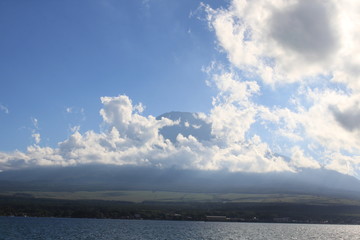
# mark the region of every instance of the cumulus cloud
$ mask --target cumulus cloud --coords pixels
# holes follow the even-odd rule
[[[259,119],[264,124],[269,127],[272,138],[284,139],[284,142],[279,151],[291,157],[293,166],[317,168],[319,166],[349,174],[356,175],[358,170],[360,147],[360,135],[357,128],[356,111],[350,113],[349,109],[356,108],[353,104],[358,98],[356,95],[344,93],[343,91],[329,88],[321,89],[315,89],[307,88],[295,93],[294,106],[290,107],[271,107],[259,106]]]
[[[140,104],[134,106],[131,101],[126,95],[121,95],[117,97],[102,97],[101,100],[103,107],[100,111],[100,115],[103,117],[104,123],[109,129],[116,128],[123,137],[132,140],[136,140],[142,142],[156,142],[160,136],[159,136],[158,132],[159,128],[169,125],[173,124],[173,122],[165,118],[164,119],[156,120],[154,116],[145,117],[140,114],[144,107]]]
[[[319,168],[321,167],[319,163],[314,159],[310,156],[306,156],[301,148],[297,146],[294,146],[291,150],[292,154],[291,155],[291,164],[295,166],[295,167],[306,168]]]
[[[351,156],[337,152],[331,152],[333,153],[328,153],[329,155],[328,157],[329,161],[325,168],[333,170],[346,174],[348,174],[357,176],[357,169],[359,168],[360,162],[360,157],[358,156]]]
[[[39,146],[40,138],[33,132],[36,144],[28,148],[26,152],[0,153],[0,169],[7,169],[37,165],[68,165],[98,163],[125,165],[189,168],[209,170],[224,169],[231,171],[260,172],[283,171],[298,171],[302,168],[323,168],[335,170],[347,174],[356,175],[360,165],[360,127],[359,123],[360,111],[360,58],[353,54],[360,51],[359,39],[360,3],[348,0],[341,1],[307,0],[232,0],[226,8],[213,9],[210,5],[202,4],[202,9],[206,12],[207,20],[216,37],[218,45],[228,58],[229,62],[224,64],[214,62],[204,71],[210,75],[207,84],[217,89],[218,93],[213,99],[213,106],[208,115],[198,113],[195,118],[203,120],[210,129],[206,140],[200,139],[200,135],[178,134],[172,141],[159,134],[162,128],[178,125],[186,129],[201,128],[200,125],[163,118],[143,115],[144,105],[134,104],[128,96],[104,97],[100,99],[103,105],[100,114],[103,120],[101,132],[88,131],[82,134],[75,127],[71,136],[53,148]],[[263,98],[269,88],[275,95],[281,95],[282,103],[272,105],[272,99]],[[291,86],[291,92],[283,91],[287,86]],[[37,120],[33,119],[34,125],[37,130]],[[286,160],[282,155],[290,156],[290,160]]]
[[[134,105],[129,97],[122,95],[115,97],[101,97],[103,106],[99,113],[103,119],[103,131],[99,133],[88,131],[81,135],[75,128],[73,134],[66,140],[59,143],[57,148],[39,147],[40,134],[33,133],[36,144],[27,148],[26,152],[0,153],[0,169],[8,169],[40,165],[43,166],[58,165],[62,166],[95,163],[144,166],[154,166],[162,168],[173,167],[187,169],[242,171],[246,172],[297,171],[302,168],[318,168],[323,167],[339,171],[348,174],[355,174],[360,158],[352,155],[359,153],[359,137],[339,124],[334,114],[333,106],[342,106],[339,111],[346,109],[351,106],[344,103],[354,102],[356,98],[352,95],[347,95],[340,91],[326,89],[322,90],[309,88],[300,90],[293,98],[294,108],[290,109],[285,107],[269,107],[256,103],[254,99],[260,94],[260,87],[256,81],[243,80],[236,72],[223,69],[219,72],[210,72],[212,84],[220,91],[213,100],[213,107],[209,115],[197,114],[195,119],[200,120],[209,125],[211,138],[199,139],[191,135],[185,136],[179,133],[174,142],[164,138],[159,132],[162,128],[182,124],[179,120],[173,121],[169,119],[142,115],[140,105]],[[286,152],[291,158],[290,162],[274,152],[262,138],[252,132],[253,124],[260,123],[268,126],[267,130],[274,136],[282,136],[287,139],[291,138],[295,146],[289,147],[290,151]],[[308,142],[312,144],[306,149],[295,144]],[[318,156],[313,157],[308,149],[318,152]],[[185,128],[190,128],[191,124],[184,119]],[[33,118],[34,126],[38,126],[38,121]],[[344,149],[348,153],[343,155]]]
[[[338,39],[333,28],[332,17],[331,13],[333,10],[331,5],[331,2],[303,0],[275,9],[270,18],[270,36],[284,48],[302,57],[305,61],[314,62],[322,61],[328,59],[336,48]]]
[[[210,140],[203,141],[190,135],[186,137],[179,134],[174,142],[164,138],[159,132],[162,127],[175,125],[180,123],[166,118],[157,119],[152,116],[143,116],[138,111],[138,107],[125,94],[115,97],[101,97],[103,107],[100,111],[103,121],[104,131],[99,133],[88,131],[82,134],[77,131],[64,141],[59,143],[57,148],[41,147],[37,144],[29,147],[26,152],[1,153],[0,158],[1,169],[17,168],[40,165],[42,166],[57,165],[61,166],[81,164],[98,163],[123,165],[152,166],[163,168],[175,167],[185,169],[197,169],[210,170],[225,169],[231,171],[264,172],[275,171],[295,171],[282,158],[271,154],[268,146],[257,135],[247,140],[241,136],[241,143],[234,137],[230,137],[220,134],[216,135]],[[196,114],[205,122],[216,118],[212,115],[208,116],[201,114]],[[34,138],[39,138],[38,144],[41,136],[34,133]],[[215,104],[220,104],[220,97]]]
[[[359,52],[358,24],[360,17],[359,11],[360,4],[350,0],[341,1],[305,0],[277,0],[273,1],[259,0],[232,0],[228,9],[213,9],[207,5],[202,5],[208,14],[208,21],[217,36],[218,42],[227,55],[231,63],[242,69],[260,76],[265,83],[273,85],[300,81],[320,75],[331,76],[333,81],[344,82],[353,88],[359,88],[358,80],[359,58],[352,53]]]
[[[258,86],[256,82],[240,81],[236,81],[232,73],[227,73],[220,75],[215,75],[214,79],[217,86],[220,90],[220,94],[213,100],[213,107],[211,111],[212,133],[214,135],[220,139],[224,139],[228,142],[242,142],[246,140],[245,135],[251,126],[255,121],[255,116],[257,112],[256,107],[249,99],[250,96],[258,91]]]
[[[228,122],[220,120],[222,129],[215,133],[216,125],[213,134],[230,136],[237,131],[235,127],[242,122],[243,130],[236,133],[237,141],[243,141],[256,124],[260,123],[275,144],[278,151],[292,157],[291,166],[317,168],[321,166],[349,174],[356,174],[358,169],[358,157],[360,153],[359,131],[360,108],[359,104],[360,82],[360,59],[355,53],[360,50],[358,26],[360,21],[360,4],[354,1],[292,0],[277,0],[273,1],[259,0],[232,0],[227,7],[215,9],[208,5],[202,4],[210,27],[216,35],[218,45],[228,58],[230,65],[230,72],[234,72],[233,68],[237,70],[243,78],[254,79],[251,83],[257,91],[247,91],[248,97],[237,85],[246,85],[250,80],[234,79],[234,86],[223,77],[217,85],[221,93],[229,92],[226,87],[235,93],[227,95],[227,101],[215,105],[212,111],[215,122],[228,113]],[[284,102],[280,105],[260,104],[251,96],[263,94],[263,88],[269,86],[278,94],[287,85],[291,85],[293,91],[282,97]],[[226,132],[226,126],[235,125],[228,128],[233,130]]]
[[[174,124],[174,122],[165,118],[157,121],[153,116],[145,117],[140,115],[138,106],[133,106],[131,100],[126,96],[122,95],[117,97],[105,97],[100,99],[104,105],[100,112],[103,119],[103,124],[106,130],[100,133],[90,131],[80,134],[77,130],[66,140],[59,143],[57,148],[44,148],[37,145],[28,147],[27,151],[23,153],[17,151],[10,154],[2,154],[1,159],[1,166],[4,168],[15,167],[23,167],[35,165],[69,165],[93,163],[118,164],[149,165],[152,159],[159,161],[165,156],[164,152],[172,150],[170,140],[164,140],[162,136],[158,133],[159,128]],[[40,140],[40,134],[33,132],[33,136],[37,144]],[[33,118],[33,122],[35,126],[38,121]]]
[[[291,152],[291,161],[287,161],[282,157],[274,153],[267,143],[262,140],[260,136],[253,134],[246,136],[250,132],[252,124],[258,120],[265,112],[265,107],[252,102],[252,96],[258,92],[258,87],[255,83],[240,80],[232,73],[224,73],[220,75],[214,75],[214,84],[221,82],[219,94],[214,100],[214,106],[210,115],[196,114],[202,121],[211,123],[211,139],[198,139],[190,135],[186,137],[179,133],[175,142],[164,138],[159,132],[161,128],[175,125],[181,123],[165,118],[157,119],[152,116],[144,116],[138,112],[138,107],[125,95],[114,97],[102,97],[103,108],[99,111],[103,119],[103,131],[99,133],[88,131],[82,134],[75,130],[71,136],[54,148],[39,146],[40,140],[40,134],[34,132],[33,136],[36,144],[28,147],[26,152],[0,153],[0,168],[4,170],[33,166],[61,166],[96,163],[124,165],[149,166],[164,168],[174,167],[184,169],[218,170],[223,169],[230,171],[259,172],[286,171],[295,172],[302,168],[320,168],[321,164],[298,147],[292,147]],[[294,118],[293,123],[286,121],[290,126],[286,126],[287,130],[296,128],[297,125],[304,125],[309,123],[307,118],[302,119],[294,113],[287,112],[281,109],[271,112],[267,109],[274,117],[268,117],[271,121],[278,121],[282,118],[287,119]],[[352,166],[358,162],[349,157],[345,160],[338,155],[336,159],[327,158],[328,163],[325,167],[332,169],[338,167],[340,172],[353,173],[355,169],[345,168],[343,162],[347,161],[347,166]],[[322,138],[314,134],[313,138]],[[331,111],[325,106],[323,110]],[[331,102],[323,105],[328,107]],[[232,89],[238,89],[233,94]],[[238,91],[242,92],[239,96]]]
[[[343,110],[345,111],[340,111],[338,107],[336,106],[331,106],[330,109],[332,112],[336,120],[346,129],[350,131],[360,130],[360,107],[358,106],[351,106],[350,108]]]

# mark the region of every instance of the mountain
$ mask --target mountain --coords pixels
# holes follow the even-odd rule
[[[321,195],[328,196],[338,196],[356,198],[360,197],[360,181],[356,178],[333,171],[322,169],[312,170],[308,169],[297,173],[284,172],[262,173],[231,173],[224,171],[206,171],[196,170],[162,169],[151,167],[119,166],[106,165],[81,165],[83,166],[63,167],[46,167],[30,169],[6,171],[0,173],[0,188],[3,191],[92,191],[125,190],[138,190],[184,192],[225,193],[260,193],[268,194],[272,193]]]

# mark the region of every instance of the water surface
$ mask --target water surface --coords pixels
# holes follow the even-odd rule
[[[9,217],[0,217],[0,239],[104,239],[108,239],[147,240],[152,239],[157,240],[202,239],[216,240],[221,239],[281,239],[287,240],[292,239],[360,239],[360,226],[354,225],[331,225],[309,224],[288,224],[266,223],[239,223],[205,222],[165,221],[139,220],[121,220],[99,219],[76,219],[54,218],[31,218]]]

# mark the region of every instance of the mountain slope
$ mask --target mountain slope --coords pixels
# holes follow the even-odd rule
[[[143,190],[160,191],[222,193],[274,193],[309,194],[333,196],[360,197],[360,181],[356,178],[333,171],[323,169],[313,170],[304,170],[298,173],[283,172],[273,173],[231,173],[223,171],[206,171],[194,170],[162,169],[146,167],[100,165],[84,165],[73,167],[64,167],[42,168],[9,171],[0,173],[0,188],[3,191],[79,191],[83,190],[92,191],[117,190]]]

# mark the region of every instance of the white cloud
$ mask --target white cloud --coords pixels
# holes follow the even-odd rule
[[[259,81],[258,86],[271,86],[274,92],[284,93],[280,91],[285,85],[290,85],[296,90],[283,97],[284,104],[273,106],[268,102],[266,106],[258,103],[252,98],[254,93],[261,95],[263,90],[259,89],[246,98],[244,92],[223,78],[218,85],[220,92],[227,92],[226,86],[235,93],[227,95],[226,105],[220,105],[216,119],[225,118],[230,120],[224,122],[223,129],[219,129],[219,133],[232,136],[226,130],[226,126],[241,118],[243,132],[237,132],[238,140],[244,140],[245,133],[249,132],[256,123],[260,123],[276,142],[277,150],[292,156],[292,166],[297,167],[317,167],[321,165],[348,174],[354,174],[359,170],[357,160],[360,153],[360,127],[358,119],[360,115],[360,69],[360,59],[355,53],[360,51],[359,29],[360,15],[360,3],[348,0],[341,1],[279,0],[270,1],[262,0],[232,0],[227,8],[214,9],[205,4],[201,5],[207,14],[207,20],[217,39],[219,45],[228,58],[232,68],[239,69],[243,77]],[[232,78],[238,84],[243,84],[247,81]],[[241,112],[242,106],[249,114],[235,114]],[[239,121],[228,129],[235,128]],[[232,113],[226,118],[226,112]],[[212,111],[217,110],[217,104]],[[232,104],[238,101],[241,104]]]
[[[132,102],[126,95],[121,95],[117,97],[102,97],[101,101],[104,106],[100,111],[100,114],[103,118],[104,122],[109,129],[116,128],[119,132],[122,137],[138,141],[143,143],[148,141],[152,142],[156,142],[161,137],[158,133],[158,129],[164,126],[175,124],[173,122],[165,118],[160,120],[156,120],[154,116],[145,117],[140,114],[139,109],[143,109],[142,104],[133,106]]]
[[[350,118],[343,122],[339,121],[339,114],[343,119],[348,113],[348,109],[354,108],[357,109],[354,104],[358,101],[358,96],[353,94],[347,94],[339,90],[333,90],[326,88],[322,90],[309,88],[298,93],[297,108],[291,108],[281,107],[268,108],[261,106],[260,111],[260,119],[266,125],[272,125],[272,138],[281,137],[285,138],[286,143],[283,147],[282,152],[287,153],[292,159],[292,164],[297,167],[315,167],[320,165],[345,173],[344,165],[339,165],[340,162],[344,163],[344,158],[352,171],[345,171],[349,174],[355,174],[358,169],[357,162],[360,152],[360,130],[357,129],[356,120]],[[342,152],[348,152],[347,156],[343,155]],[[285,149],[291,147],[291,152]],[[350,114],[353,117],[356,111]],[[335,169],[337,165],[340,169]],[[302,144],[301,148],[297,145]],[[335,160],[333,156],[337,156]],[[341,156],[344,156],[341,161]],[[315,158],[318,163],[315,163]]]
[[[32,117],[31,120],[33,126],[31,131],[32,133],[31,137],[32,137],[36,145],[38,145],[39,144],[41,140],[41,136],[39,132],[38,133],[39,127],[39,122],[37,118]]]
[[[319,163],[310,156],[306,156],[301,148],[297,146],[296,146],[291,149],[292,154],[291,155],[291,165],[292,165],[298,168],[319,168],[321,167]]]
[[[220,68],[220,74],[208,72],[212,76],[214,84],[219,91],[219,93],[213,100],[213,107],[211,111],[210,118],[212,125],[212,134],[218,138],[228,142],[241,142],[245,141],[245,134],[255,121],[255,117],[257,113],[257,106],[251,101],[251,97],[259,92],[259,85],[254,81],[241,81],[235,72],[226,72],[224,69]]]
[[[40,128],[39,127],[38,119],[37,118],[33,118],[32,116],[31,120],[34,128],[36,129]]]
[[[289,154],[291,161],[286,161],[274,153],[267,143],[257,135],[250,132],[254,123],[261,122],[266,125],[277,123],[271,134],[280,135],[287,137],[294,136],[293,143],[308,141],[313,143],[311,149],[320,149],[325,156],[321,160],[326,168],[333,169],[349,174],[354,174],[359,160],[351,156],[344,156],[339,153],[344,150],[354,154],[359,150],[359,139],[355,132],[349,131],[339,124],[330,106],[337,106],[342,111],[353,105],[344,105],[354,96],[345,96],[341,91],[315,90],[310,89],[299,91],[298,98],[294,100],[298,107],[294,110],[278,107],[271,108],[255,103],[253,99],[260,91],[258,84],[252,81],[242,81],[235,72],[227,72],[223,69],[219,74],[211,73],[213,83],[220,91],[214,99],[213,108],[208,116],[204,114],[197,114],[197,117],[205,122],[211,123],[213,138],[203,142],[190,135],[186,137],[178,134],[176,143],[165,140],[159,133],[159,129],[165,126],[169,126],[180,123],[164,118],[158,120],[152,116],[142,116],[137,106],[125,95],[114,97],[102,97],[103,108],[99,111],[103,119],[103,132],[88,131],[83,134],[78,132],[78,128],[74,128],[74,133],[66,140],[59,143],[57,148],[40,147],[40,134],[33,132],[36,145],[29,147],[25,153],[17,152],[0,155],[0,169],[7,169],[39,165],[71,165],[93,163],[146,166],[155,166],[163,168],[173,167],[187,169],[197,169],[210,170],[225,169],[229,171],[261,172],[282,171],[296,171],[300,168],[318,168],[322,165],[300,147],[291,147]],[[302,105],[302,100],[311,103],[307,108]],[[38,122],[34,117],[33,122],[38,128]],[[307,99],[300,99],[303,95]]]
[[[39,133],[33,133],[32,136],[35,142],[35,144],[39,144],[41,140],[41,137]]]
[[[272,1],[262,0],[232,0],[228,9],[213,9],[205,4],[204,7],[208,14],[208,20],[211,27],[215,32],[219,44],[223,49],[232,63],[239,68],[259,75],[265,83],[274,85],[298,81],[303,81],[307,78],[320,75],[333,76],[333,81],[342,82],[353,88],[359,88],[359,58],[354,54],[360,50],[358,27],[360,18],[360,3],[351,0],[337,1],[333,0],[329,1],[319,0],[314,1],[306,0],[276,0]]]
[[[326,166],[327,169],[338,171],[344,174],[346,174],[358,176],[356,169],[358,169],[360,164],[360,158],[359,156],[353,157],[355,156],[349,156],[336,152],[334,153],[329,153],[329,156],[326,157],[330,160]]]
[[[0,104],[0,110],[7,114],[9,114],[9,109],[5,106],[6,105]]]
[[[69,128],[71,133],[79,132],[81,127],[78,125],[74,126],[70,126]]]
[[[360,58],[353,54],[359,52],[360,3],[354,1],[294,0],[233,0],[227,8],[215,9],[203,4],[209,24],[214,31],[219,45],[228,57],[230,66],[214,63],[204,70],[211,76],[207,83],[217,89],[218,93],[213,99],[213,107],[208,115],[197,114],[198,118],[210,124],[213,138],[207,141],[202,141],[193,136],[178,135],[175,143],[164,139],[159,133],[160,128],[180,123],[165,118],[158,120],[152,116],[143,116],[144,105],[140,104],[134,105],[127,95],[100,98],[103,106],[99,113],[103,117],[102,132],[88,131],[82,134],[74,127],[72,135],[55,148],[44,148],[37,145],[30,146],[26,152],[0,153],[0,167],[5,169],[35,165],[67,165],[93,163],[124,164],[147,166],[207,169],[225,169],[229,171],[263,172],[280,171],[296,171],[300,168],[318,168],[322,167],[348,174],[356,175],[359,169],[360,159],[360,127],[358,119],[360,115]],[[283,103],[272,105],[272,99],[261,102],[266,87],[271,86],[275,95],[285,94],[282,90],[287,84],[293,90],[280,97]],[[273,152],[270,145],[276,146],[277,153],[290,156],[292,160],[288,161]],[[37,119],[33,119],[34,128],[38,129]],[[33,132],[35,142],[37,133]],[[187,127],[196,126],[186,123]]]
[[[265,172],[274,171],[295,171],[281,158],[269,155],[270,150],[266,143],[261,142],[260,138],[256,136],[248,140],[244,139],[240,142],[221,134],[209,141],[201,142],[191,135],[187,137],[178,134],[176,144],[164,139],[159,133],[159,129],[164,126],[170,126],[177,123],[165,118],[158,120],[151,116],[146,117],[139,114],[132,102],[127,96],[122,95],[115,97],[105,97],[101,98],[103,105],[100,113],[103,118],[104,131],[99,133],[88,131],[81,135],[77,130],[66,140],[59,143],[57,148],[41,147],[37,145],[28,147],[27,152],[0,153],[0,169],[8,169],[40,165],[44,166],[53,165],[61,166],[92,163],[116,164],[121,165],[154,166],[162,168],[174,167],[185,169],[225,169],[229,171]],[[196,115],[210,122],[214,115],[210,117],[203,114]],[[40,134],[32,133],[38,144],[40,141]],[[215,104],[220,104],[220,97]]]
[[[360,120],[359,122],[360,116],[360,106],[358,101],[356,101],[350,106],[346,106],[346,108],[344,108],[343,104],[342,106],[338,106],[334,105],[329,107],[338,123],[340,123],[342,127],[343,127],[349,131],[356,131],[360,130]],[[339,107],[343,108],[343,110],[340,110]],[[350,102],[352,101],[347,101]]]
[[[66,113],[65,118],[69,123],[70,121],[69,125],[75,126],[78,125],[82,125],[80,124],[86,120],[85,108],[73,107],[66,107],[65,110]]]

